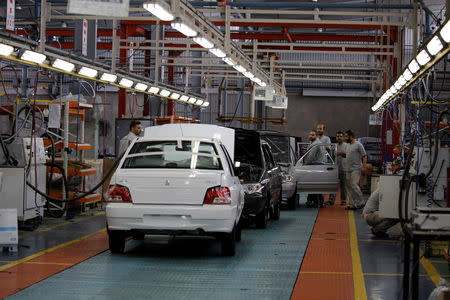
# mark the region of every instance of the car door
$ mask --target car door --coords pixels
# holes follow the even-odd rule
[[[232,192],[234,189],[238,194],[238,215],[240,216],[244,206],[244,191],[242,187],[238,176],[237,175],[234,164],[226,148],[223,144],[220,144],[220,146],[225,155],[226,162],[229,168],[232,179],[233,186],[231,188]]]
[[[270,147],[266,144],[262,144],[262,149],[266,165],[269,182],[271,197],[272,198],[271,203],[275,201],[279,198],[279,193],[281,193],[281,172],[279,168],[276,164],[271,153]]]
[[[336,161],[336,144],[329,144],[325,146],[322,144],[318,144],[311,147],[299,160],[295,165],[294,176],[297,182],[297,189],[298,193],[326,194],[333,193],[337,193],[339,180],[338,177],[338,167]],[[307,158],[315,151],[322,151],[323,157],[319,160],[312,161]],[[329,150],[325,149],[326,146]]]

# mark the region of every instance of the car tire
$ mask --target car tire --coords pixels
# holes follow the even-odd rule
[[[143,233],[136,233],[132,235],[132,238],[135,240],[144,240],[145,238],[145,234]]]
[[[242,224],[241,219],[236,226],[236,230],[235,239],[238,243],[239,242],[241,241],[242,229]]]
[[[119,254],[124,253],[125,247],[126,236],[124,232],[122,231],[108,231],[109,241],[109,247],[111,252],[115,254]]]
[[[266,205],[263,210],[259,213],[256,216],[255,223],[257,228],[260,229],[265,229],[267,226],[268,216],[268,212],[269,210]]]
[[[271,211],[270,218],[273,220],[279,220],[280,216],[280,210],[281,212],[280,204],[281,200],[278,200],[278,201],[273,207]]]
[[[293,196],[288,199],[288,209],[290,210],[294,210],[296,209],[297,201],[298,203],[297,197],[298,199],[297,194],[297,187],[294,192]]]
[[[221,255],[224,256],[233,256],[235,255],[236,243],[236,226],[235,226],[232,231],[231,233],[223,233],[221,237]]]

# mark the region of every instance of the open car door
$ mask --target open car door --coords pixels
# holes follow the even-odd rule
[[[296,162],[294,174],[297,183],[297,189],[298,193],[323,194],[332,194],[337,193],[339,181],[338,176],[338,168],[336,160],[336,144],[318,144],[313,146]]]

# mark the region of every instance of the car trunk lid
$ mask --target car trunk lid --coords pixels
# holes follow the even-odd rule
[[[189,205],[202,205],[207,189],[214,186],[221,186],[221,181],[222,171],[200,170],[163,170],[159,169],[149,170],[141,170],[135,169],[133,170],[121,170],[116,179],[116,183],[128,187],[130,191],[133,203],[138,204],[165,204],[172,205],[176,204]]]

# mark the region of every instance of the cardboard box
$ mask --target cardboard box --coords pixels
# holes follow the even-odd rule
[[[0,245],[7,246],[12,246],[18,244],[18,229],[17,212],[17,208],[8,208],[6,209],[0,209]]]

